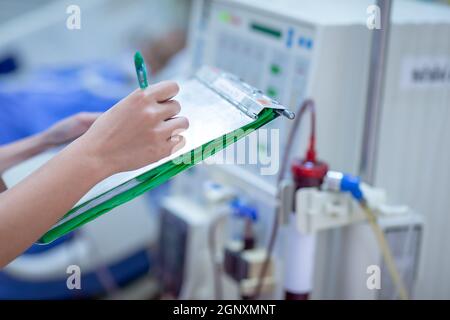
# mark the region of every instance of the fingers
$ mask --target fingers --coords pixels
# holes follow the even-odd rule
[[[159,104],[155,107],[158,111],[158,114],[162,120],[167,120],[178,115],[181,110],[181,107],[178,101],[174,100],[170,100]]]
[[[136,89],[126,97],[122,101],[124,105],[131,106],[135,105],[141,107],[146,107],[150,104],[156,101],[161,103],[167,101],[171,99],[177,95],[179,91],[179,87],[177,83],[172,81],[163,81],[156,84],[150,86],[144,90]],[[139,104],[139,101],[144,102]]]
[[[189,128],[189,122],[187,118],[183,117],[176,117],[171,119],[170,119],[162,123],[160,128],[161,130],[167,138],[178,135]]]
[[[186,142],[185,137],[184,137],[181,135],[175,135],[171,137],[170,137],[168,141],[168,147],[170,148],[170,152],[171,154],[176,152],[183,148],[186,144]]]
[[[150,95],[158,102],[163,102],[171,99],[177,95],[179,91],[179,87],[177,83],[172,81],[163,81],[149,87],[145,92],[146,95]]]

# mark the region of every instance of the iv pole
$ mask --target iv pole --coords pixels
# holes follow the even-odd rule
[[[370,64],[365,119],[362,146],[362,151],[360,167],[360,175],[364,181],[370,184],[374,184],[376,167],[375,166],[377,156],[383,97],[384,90],[383,86],[384,82],[390,32],[390,22],[392,4],[392,0],[377,0],[376,3],[379,9],[380,19],[380,29],[373,29],[371,48]]]

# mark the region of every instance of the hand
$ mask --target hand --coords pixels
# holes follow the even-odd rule
[[[52,147],[71,141],[77,138],[86,132],[94,122],[99,117],[100,113],[79,113],[75,115],[60,121],[55,124],[47,130],[42,133],[42,137],[45,145]]]
[[[119,172],[134,170],[142,167],[168,156],[185,145],[185,140],[179,133],[187,129],[189,125],[187,118],[183,117],[175,117],[181,110],[180,104],[176,100],[171,100],[179,91],[178,85],[174,82],[161,82],[146,89],[145,91],[138,89],[133,92],[100,117],[84,135],[78,140],[92,157],[98,160],[106,176]]]
[[[39,134],[25,138],[5,146],[0,147],[0,173],[4,172],[7,169],[33,156],[42,152],[48,148],[74,140],[84,133],[92,124],[97,118],[100,115],[96,113],[80,113],[57,123],[49,129]]]

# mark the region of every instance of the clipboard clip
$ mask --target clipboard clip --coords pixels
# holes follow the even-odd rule
[[[277,101],[267,96],[260,90],[250,85],[234,75],[213,67],[208,66],[204,66],[199,69],[195,76],[196,79],[238,108],[244,113],[255,120],[263,109],[269,108],[273,109],[279,114],[291,120],[295,118],[295,114],[286,108]]]

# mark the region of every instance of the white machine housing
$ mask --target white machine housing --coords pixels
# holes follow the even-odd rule
[[[203,64],[211,64],[240,76],[246,81],[270,95],[294,111],[306,97],[311,97],[315,100],[318,114],[317,133],[318,148],[320,157],[328,160],[331,168],[355,174],[359,168],[360,148],[362,135],[368,72],[368,61],[371,37],[369,31],[363,22],[365,17],[366,1],[350,1],[355,5],[346,7],[353,8],[344,12],[333,10],[341,6],[327,0],[327,9],[323,10],[315,3],[304,1],[216,0],[203,7],[201,27],[193,32],[193,67]],[[289,121],[281,119],[272,126],[281,130],[281,151],[283,149]],[[263,179],[266,184],[275,181],[275,176],[268,176]],[[245,168],[255,173],[256,168]]]
[[[262,89],[293,110],[307,97],[314,99],[317,109],[317,146],[319,157],[327,161],[332,169],[358,175],[361,166],[363,137],[372,32],[366,25],[369,15],[366,9],[375,2],[368,0],[333,1],[329,0],[312,1],[302,0],[220,0],[200,1],[194,7],[190,41],[193,69],[202,64],[215,65],[238,75],[251,84]],[[404,0],[393,2],[384,95],[376,161],[375,186],[385,188],[390,198],[407,205],[424,214],[427,228],[442,230],[442,226],[450,224],[450,216],[444,210],[450,206],[450,198],[444,194],[448,187],[450,170],[444,169],[449,158],[449,119],[448,105],[450,90],[450,9],[443,5]],[[450,266],[450,261],[436,249],[450,240],[444,231],[438,234],[426,233],[422,245],[422,258],[421,267],[439,269],[439,275],[423,274],[417,291],[427,298],[450,297],[450,287],[444,285],[450,276],[446,272]],[[210,175],[219,181],[237,186],[244,190],[251,190],[270,204],[276,193],[275,176],[260,176],[257,166],[241,166],[209,166]],[[331,266],[319,272],[328,275],[328,279],[318,279],[315,297],[339,298],[338,283],[331,284],[337,276],[337,259],[345,259],[340,253],[346,247],[345,236],[332,232],[318,240],[317,266],[326,265]],[[289,128],[289,121],[281,119],[271,125],[281,130],[280,154],[284,149],[283,142]],[[300,142],[292,151],[295,156],[302,156],[305,140]],[[260,147],[271,149],[263,143]],[[427,189],[424,195],[423,183]]]
[[[216,219],[231,215],[231,210],[228,204],[229,200],[235,196],[234,190],[216,186],[207,182],[202,186],[192,190],[191,182],[194,169],[180,174],[174,181],[170,195],[163,198],[161,205],[161,228],[159,243],[159,265],[162,290],[164,295],[181,299],[214,299],[214,282],[212,258],[210,249],[209,228]],[[221,273],[221,280],[224,287],[224,299],[239,299],[238,285]],[[224,241],[219,235],[215,234],[217,251],[215,259],[222,259],[222,252],[217,250],[224,247]],[[218,233],[221,235],[228,232],[226,225],[221,223]]]
[[[341,299],[398,299],[397,291],[386,267],[377,241],[369,225],[365,223],[366,218],[360,205],[347,193],[319,190],[315,188],[304,188],[296,191],[296,211],[294,224],[299,234],[304,236],[317,234],[321,231],[337,228],[343,228],[341,241],[346,245],[345,250],[340,250],[340,254],[344,257],[334,261],[334,267],[339,270],[339,275],[336,279],[337,285],[332,295]],[[385,190],[362,184],[361,188],[371,208],[377,216],[379,225],[384,232],[396,265],[409,292],[413,292],[420,258],[420,243],[423,232],[423,216],[415,212],[405,205],[390,205]],[[369,288],[366,283],[373,267],[380,269],[381,285],[379,289]],[[311,267],[312,278],[319,275],[314,275],[314,268]],[[297,254],[304,258],[305,254]],[[306,261],[303,261],[302,268]],[[289,252],[289,257],[293,252]],[[294,275],[293,279],[298,278]]]

